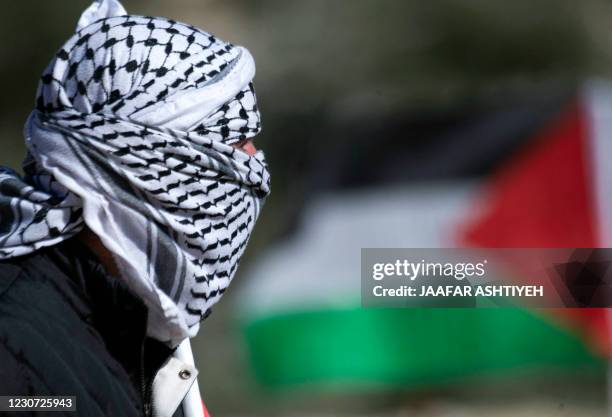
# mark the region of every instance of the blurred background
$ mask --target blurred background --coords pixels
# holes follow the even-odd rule
[[[361,309],[360,304],[360,247],[540,246],[545,247],[611,247],[612,228],[605,214],[612,204],[606,185],[612,177],[606,156],[612,147],[605,138],[612,120],[612,89],[606,81],[612,69],[612,3],[602,0],[516,0],[510,3],[496,0],[257,0],[123,0],[129,13],[162,16],[191,23],[228,41],[249,47],[257,62],[256,88],[265,126],[255,145],[267,152],[274,188],[232,287],[207,319],[194,343],[202,394],[212,416],[430,416],[608,416],[606,361],[609,343],[605,311],[534,311],[523,309]],[[53,2],[25,0],[3,4],[0,57],[0,164],[18,168],[24,151],[21,129],[33,103],[39,75],[62,42],[68,38],[88,0]]]

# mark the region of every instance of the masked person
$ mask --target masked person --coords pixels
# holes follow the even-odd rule
[[[77,416],[203,416],[189,342],[231,281],[269,188],[269,176],[262,152],[256,151],[250,139],[260,131],[260,119],[252,83],[256,67],[247,49],[227,43],[190,25],[168,19],[128,15],[116,0],[95,1],[81,16],[75,34],[62,46],[41,77],[35,108],[24,127],[27,150],[23,178],[8,168],[0,172],[0,395],[75,395]]]

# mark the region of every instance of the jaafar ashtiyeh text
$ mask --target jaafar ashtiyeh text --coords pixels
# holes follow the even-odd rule
[[[373,288],[373,295],[379,297],[471,297],[475,296],[494,297],[544,297],[544,289],[542,285],[479,285],[474,287],[465,285],[426,285],[419,287],[404,285],[397,288],[384,288],[380,285]]]

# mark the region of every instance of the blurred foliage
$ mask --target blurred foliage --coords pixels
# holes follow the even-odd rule
[[[160,1],[126,0],[124,5],[132,13],[168,16],[193,23],[230,41],[243,44],[252,50],[258,62],[257,85],[266,117],[273,117],[277,114],[326,110],[332,106],[339,111],[348,107],[360,107],[362,111],[385,110],[389,105],[412,106],[436,99],[455,99],[498,84],[514,85],[519,80],[531,87],[531,82],[558,78],[575,79],[592,72],[603,72],[608,69],[610,37],[606,18],[611,16],[612,6],[603,0],[551,0],[503,2],[498,0],[438,0],[434,1],[368,0],[270,0],[202,1],[192,0]],[[57,3],[25,0],[5,4],[4,23],[0,29],[4,40],[0,53],[0,78],[4,94],[0,98],[2,121],[26,114],[31,106],[38,76],[54,52],[70,34],[80,12],[89,2],[84,0]]]

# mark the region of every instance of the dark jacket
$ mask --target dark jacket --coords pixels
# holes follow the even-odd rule
[[[0,395],[75,395],[77,412],[52,412],[44,413],[14,412],[15,416],[24,417],[30,415],[106,417],[149,416],[151,411],[151,386],[154,375],[171,353],[171,349],[145,336],[147,309],[119,280],[108,276],[94,255],[79,241],[73,238],[55,246],[39,250],[33,254],[0,262]],[[174,417],[183,416],[181,406]]]

